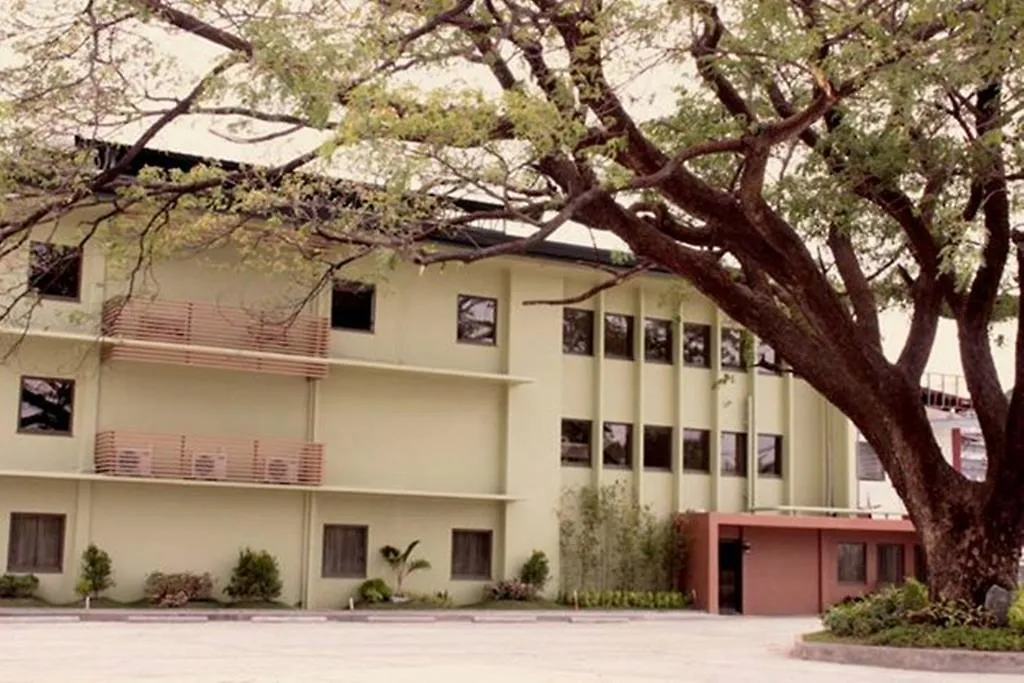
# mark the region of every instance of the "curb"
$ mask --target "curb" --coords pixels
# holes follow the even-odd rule
[[[990,674],[1020,674],[1024,669],[1024,653],[887,647],[821,642],[808,642],[799,637],[791,652],[791,656],[802,660],[895,669],[955,673]]]

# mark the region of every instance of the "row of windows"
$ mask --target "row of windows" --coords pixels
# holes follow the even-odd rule
[[[592,436],[594,424],[589,420],[563,419],[561,430],[561,461],[563,465],[590,467],[593,462]],[[632,468],[634,426],[626,423],[606,422],[602,426],[602,465],[613,468]],[[674,429],[669,426],[644,425],[642,429],[643,447],[643,467],[647,469],[671,471],[673,443],[675,438]],[[682,437],[683,471],[710,473],[710,430],[684,429]],[[726,431],[721,433],[720,450],[720,474],[747,477],[747,433]],[[783,476],[783,451],[782,436],[774,434],[757,434],[758,475]]]
[[[65,541],[66,516],[61,514],[14,513],[10,515],[10,531],[6,571],[18,573],[62,573]],[[323,530],[322,577],[327,578],[365,578],[367,574],[368,546],[368,526],[326,524]],[[490,530],[454,529],[451,536],[451,578],[466,580],[490,580],[492,571],[493,535]]]
[[[868,548],[866,543],[839,543],[837,555],[837,579],[840,584],[867,584],[867,554]],[[876,581],[880,584],[898,584],[903,582],[906,576],[904,545],[898,544],[881,543],[876,545]],[[915,547],[917,575],[924,575],[924,556],[919,547]]]

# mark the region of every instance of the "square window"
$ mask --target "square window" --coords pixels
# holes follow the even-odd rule
[[[745,335],[743,331],[737,328],[723,327],[721,330],[721,364],[723,368],[733,370],[743,370],[747,367],[744,356],[745,344]]]
[[[685,471],[710,473],[710,434],[709,430],[685,429],[683,433],[683,463]]]
[[[783,473],[782,459],[783,460],[782,435],[759,434],[757,443],[758,449],[757,455],[758,471],[759,475],[781,477]]]
[[[604,315],[604,332],[605,356],[609,358],[628,360],[634,360],[634,324],[633,317],[629,315],[609,313]]]
[[[350,281],[336,281],[332,290],[331,307],[331,328],[338,329],[373,332],[374,328],[375,306],[375,289],[373,285]]]
[[[22,573],[62,573],[65,535],[65,514],[36,514],[15,512],[10,515],[9,541],[7,567],[7,571]]]
[[[42,242],[31,242],[30,247],[28,283],[29,289],[44,297],[79,301],[81,292],[82,252],[79,247]]]
[[[459,295],[457,309],[457,341],[485,345],[497,345],[497,300],[493,298],[465,295]]]
[[[608,467],[628,468],[632,466],[632,424],[606,422],[603,426],[603,464]]]
[[[594,333],[595,319],[594,312],[589,310],[570,308],[563,308],[563,353],[570,354],[592,356],[594,352]]]
[[[53,378],[22,376],[20,386],[20,395],[18,431],[22,433],[70,436],[72,433],[75,384],[74,380]]]
[[[561,465],[591,466],[591,445],[592,423],[587,420],[563,419],[561,425]]]
[[[866,543],[839,543],[837,552],[838,582],[843,583],[862,584],[866,583]]]
[[[877,583],[882,584],[896,585],[904,583],[905,578],[904,555],[904,546],[900,544],[878,544],[877,549]]]
[[[645,360],[649,362],[673,364],[673,334],[671,321],[660,319],[647,318],[644,322],[644,348]]]
[[[368,537],[368,526],[326,524],[323,529],[322,570],[322,578],[365,578],[367,573]]]
[[[683,361],[686,366],[709,368],[711,357],[709,351],[711,344],[711,329],[709,325],[686,323],[683,327]]]
[[[737,476],[744,477],[747,473],[747,433],[721,432],[721,467],[720,471],[722,475]]]
[[[455,529],[452,533],[451,579],[490,581],[492,577],[492,555],[493,533],[489,530],[465,530]]]
[[[780,360],[776,351],[769,343],[762,339],[758,339],[757,347],[756,362],[759,374],[780,375],[782,369]]]
[[[643,464],[645,469],[651,469],[672,471],[672,461],[673,429],[670,427],[645,425],[643,434],[644,444]]]

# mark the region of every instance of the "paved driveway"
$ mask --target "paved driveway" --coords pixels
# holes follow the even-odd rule
[[[264,623],[146,624],[112,623],[49,624],[3,623],[0,635],[0,681],[7,683],[171,683],[422,683],[426,682],[549,683],[657,683],[665,680],[692,683],[818,683],[831,680],[847,683],[975,682],[979,677],[857,668],[790,660],[785,653],[795,634],[816,628],[815,620],[695,616],[687,620],[596,624],[542,623],[532,624]],[[991,683],[1022,680],[1016,676],[993,676],[982,679]]]

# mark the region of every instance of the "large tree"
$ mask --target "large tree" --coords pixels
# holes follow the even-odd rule
[[[1022,238],[1013,221],[1024,154],[1020,136],[1024,4],[1016,0],[530,0],[34,0],[21,2],[3,19],[0,125],[3,190],[20,195],[0,221],[2,255],[24,243],[30,229],[98,200],[131,218],[120,239],[238,239],[248,244],[276,236],[328,270],[380,250],[423,264],[474,260],[527,249],[569,224],[615,235],[627,244],[633,260],[602,287],[653,267],[675,273],[776,349],[794,371],[850,417],[878,454],[923,538],[935,592],[978,601],[992,584],[1013,585],[1024,532],[1024,335],[1017,335],[1015,387],[1006,392],[997,376],[989,333],[1004,296],[1017,293]],[[984,483],[967,481],[944,460],[921,403],[919,386],[941,314],[955,319],[967,385],[986,443],[989,469]],[[149,144],[214,135],[257,151],[264,169],[208,164],[181,173],[138,168],[138,154]],[[533,231],[521,240],[470,251],[436,251],[425,241],[443,231],[494,220],[515,221]],[[98,171],[79,153],[53,151],[71,133],[119,139],[128,143]],[[907,341],[895,363],[883,354],[878,312],[891,304],[905,307],[912,319]],[[203,225],[184,236],[171,211],[204,210]],[[334,168],[350,176],[345,185],[316,179]]]

